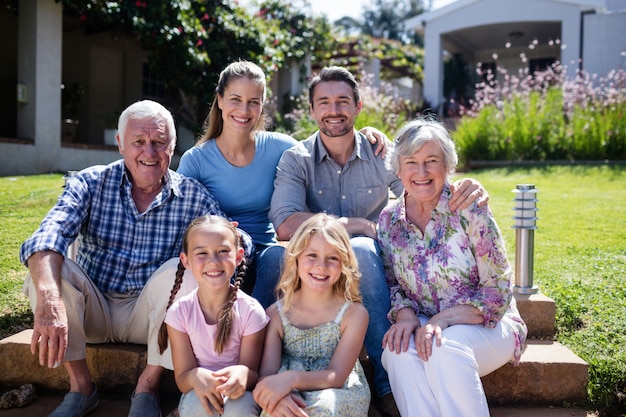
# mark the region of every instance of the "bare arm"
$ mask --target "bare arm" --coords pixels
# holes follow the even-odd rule
[[[61,270],[64,260],[64,256],[54,251],[35,252],[28,260],[28,266],[36,291],[37,304],[34,314],[34,328],[31,340],[31,351],[34,355],[39,350],[39,362],[42,366],[46,365],[51,368],[63,360],[68,345],[68,323],[65,305],[61,297]]]
[[[298,212],[289,216],[283,223],[278,226],[277,231],[277,235],[279,240],[283,240],[285,241],[289,240],[299,226],[306,220],[314,215],[314,213],[306,212]]]
[[[175,329],[171,326],[167,324],[168,336],[171,347],[171,351],[174,369],[175,381],[180,391],[184,394],[194,389],[204,408],[207,412],[211,413],[210,403],[218,412],[223,413],[223,400],[221,394],[217,392],[216,387],[221,384],[220,380],[212,374],[210,370],[198,367],[188,335]]]

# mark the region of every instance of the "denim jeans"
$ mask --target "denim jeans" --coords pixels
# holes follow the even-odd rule
[[[213,410],[213,417],[257,417],[261,410],[254,400],[251,391],[246,391],[244,395],[237,399],[232,399],[226,398],[224,404],[224,412],[220,414]],[[192,390],[185,394],[182,394],[178,407],[180,417],[207,417],[212,416],[203,407],[199,399],[194,390]]]
[[[358,261],[361,276],[360,291],[363,298],[363,303],[369,314],[369,323],[365,339],[365,347],[374,371],[374,386],[379,397],[389,394],[391,390],[387,374],[381,363],[383,337],[390,326],[387,316],[390,309],[390,296],[384,273],[379,245],[374,239],[367,237],[352,237],[351,243]],[[259,254],[257,265],[257,276],[252,295],[266,308],[275,301],[275,289],[279,279],[285,248],[279,245],[275,245],[267,248]]]

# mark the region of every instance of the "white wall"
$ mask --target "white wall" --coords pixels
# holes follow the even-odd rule
[[[610,70],[617,69],[626,69],[626,33],[624,29],[626,28],[626,11],[607,14],[593,14],[585,16],[584,25],[583,56],[583,69],[590,74],[606,75]]]

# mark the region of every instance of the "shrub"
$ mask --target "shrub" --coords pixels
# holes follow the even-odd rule
[[[478,84],[475,99],[470,102],[469,108],[462,108],[463,117],[458,124],[453,136],[457,143],[460,161],[467,169],[473,161],[481,160],[532,161],[626,159],[626,70],[614,70],[605,77],[590,75],[580,70],[573,79],[565,77],[564,67],[556,63],[545,71],[530,74],[528,70],[521,70],[514,77],[502,69],[498,69],[500,81],[492,74],[487,74],[486,81]]]

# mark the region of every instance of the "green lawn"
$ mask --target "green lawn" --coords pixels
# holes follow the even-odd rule
[[[626,408],[626,165],[612,166],[550,166],[535,168],[505,168],[478,170],[465,174],[481,181],[490,193],[490,205],[505,236],[510,259],[514,262],[515,231],[512,226],[515,184],[534,183],[538,190],[538,228],[534,234],[534,282],[542,292],[555,300],[557,308],[557,339],[590,364],[589,409],[601,411],[604,415],[623,416]],[[0,178],[0,218],[3,224],[0,240],[0,338],[32,325],[27,302],[21,294],[21,286],[26,269],[18,261],[19,244],[35,229],[62,189],[62,174]]]

